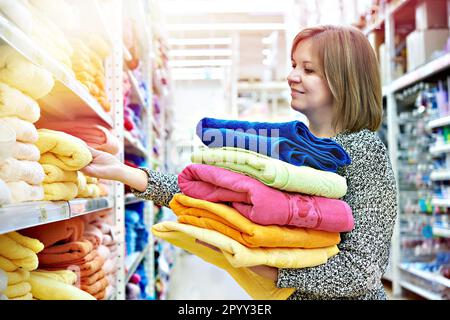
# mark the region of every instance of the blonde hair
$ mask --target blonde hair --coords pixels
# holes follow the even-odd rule
[[[291,58],[300,41],[311,39],[314,49],[318,55],[320,63],[320,71],[326,80],[334,98],[334,128],[343,131],[355,132],[365,128],[375,132],[382,122],[382,98],[380,77],[376,55],[369,42],[361,31],[353,27],[327,25],[303,29],[294,39],[291,51]]]

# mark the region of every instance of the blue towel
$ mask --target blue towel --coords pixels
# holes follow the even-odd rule
[[[234,147],[249,150],[299,166],[307,166],[325,171],[336,172],[339,167],[345,166],[350,164],[351,160],[348,154],[341,146],[331,139],[327,138],[318,138],[313,135],[304,123],[297,121],[279,123],[257,122],[252,122],[232,120],[223,120],[211,118],[204,118],[198,123],[196,131],[199,137],[205,145],[212,148],[217,147]]]

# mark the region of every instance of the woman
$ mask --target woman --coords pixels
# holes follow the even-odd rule
[[[340,169],[338,173],[347,179],[348,190],[344,199],[353,210],[355,228],[350,232],[341,234],[340,252],[323,265],[301,269],[278,269],[267,266],[258,266],[250,268],[255,272],[274,281],[279,288],[297,288],[290,299],[387,299],[381,280],[388,263],[391,239],[397,210],[397,194],[394,176],[385,146],[374,132],[380,125],[382,117],[382,102],[380,78],[375,54],[368,41],[360,31],[352,27],[332,26],[321,26],[302,30],[294,40],[291,53],[292,69],[288,77],[292,98],[291,107],[307,116],[311,132],[318,137],[331,138],[341,145],[350,155],[352,162],[349,166]],[[174,193],[180,193],[176,175],[169,175],[142,168],[141,170],[127,167],[108,154],[92,150],[94,161],[83,170],[87,175],[121,181],[133,188],[136,196],[152,200],[167,207]]]

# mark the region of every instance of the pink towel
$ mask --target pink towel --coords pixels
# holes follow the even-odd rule
[[[46,121],[42,118],[37,124],[37,128],[44,128],[54,130],[61,131],[79,138],[86,142],[89,146],[98,150],[104,151],[116,155],[119,151],[119,141],[109,130],[93,121],[86,119],[79,119],[75,122],[69,121]]]
[[[294,226],[332,232],[346,232],[353,229],[354,223],[351,209],[344,201],[281,191],[267,186],[253,178],[221,168],[202,164],[194,164],[186,167],[181,173],[178,178],[179,185],[182,192],[191,197],[212,202],[230,202],[233,207],[250,220],[261,225],[281,225]]]

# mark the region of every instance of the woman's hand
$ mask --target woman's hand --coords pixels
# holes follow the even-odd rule
[[[118,181],[128,185],[135,190],[142,192],[146,190],[148,183],[148,177],[146,173],[139,169],[133,168],[122,163],[115,157],[108,153],[88,147],[93,157],[93,161],[80,171],[88,176],[102,179]]]

